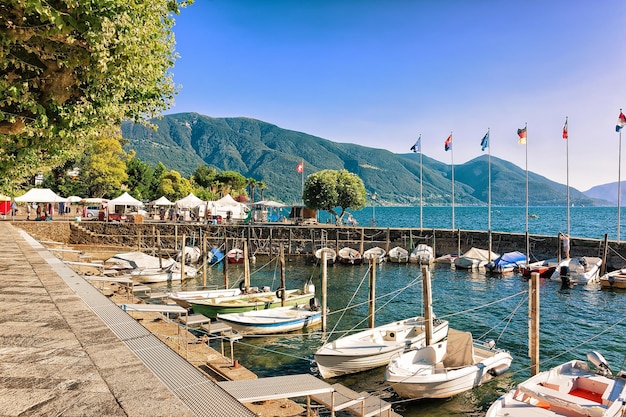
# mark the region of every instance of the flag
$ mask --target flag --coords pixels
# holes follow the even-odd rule
[[[563,139],[568,139],[568,123],[567,118],[563,127],[563,131],[562,134]]]
[[[444,146],[446,151],[450,150],[452,146],[452,133],[446,140]]]
[[[481,150],[484,151],[489,145],[489,132],[487,132],[481,141]]]
[[[296,171],[299,173],[303,173],[304,168],[304,164],[302,160],[298,165],[297,164]]]
[[[409,149],[415,153],[421,152],[421,134],[418,138],[417,142]]]
[[[525,128],[516,130],[518,135],[519,135],[518,143],[521,144],[526,144],[526,134],[527,136],[526,126]]]
[[[626,126],[626,116],[622,113],[624,112],[620,111],[616,127],[616,132],[620,132],[621,129],[625,126]]]

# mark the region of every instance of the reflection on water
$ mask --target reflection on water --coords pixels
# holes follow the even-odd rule
[[[384,368],[328,380],[341,383],[357,391],[374,392],[393,402],[396,411],[405,416],[483,416],[491,403],[518,382],[529,377],[527,281],[518,275],[492,276],[482,271],[457,270],[441,265],[432,268],[433,308],[438,317],[448,319],[451,327],[472,332],[474,336],[494,339],[499,347],[509,350],[514,358],[510,372],[474,390],[449,399],[405,402],[395,396],[384,381]],[[584,359],[588,351],[597,350],[605,356],[616,372],[626,357],[626,321],[614,325],[624,318],[626,307],[626,292],[601,291],[596,287],[578,287],[562,290],[559,283],[542,280],[540,288],[541,318],[540,352],[541,370],[572,359]],[[367,326],[368,265],[350,267],[336,264],[328,269],[328,303],[331,313],[328,318],[328,332],[324,336],[318,328],[294,334],[266,337],[246,338],[235,344],[235,359],[261,377],[303,373],[316,373],[313,354],[326,338],[335,339],[345,330]],[[412,265],[382,264],[377,271],[376,294],[380,298],[377,302],[376,324],[380,324],[422,314],[422,292],[419,267]],[[287,288],[301,288],[310,279],[315,283],[317,294],[321,294],[320,268],[296,259],[286,264]],[[258,258],[252,268],[252,285],[277,288],[280,278],[274,262]],[[209,285],[223,285],[224,280],[221,265],[210,270],[207,281]],[[229,281],[234,287],[243,276],[243,266],[229,266]],[[186,290],[203,283],[199,277],[196,282],[188,281],[182,285]],[[347,306],[360,303],[359,307],[343,312]],[[176,284],[169,289],[180,290],[180,283]],[[165,291],[165,284],[155,286]],[[610,326],[616,326],[599,337]]]

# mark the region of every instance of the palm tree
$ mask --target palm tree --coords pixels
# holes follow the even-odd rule
[[[255,201],[254,194],[255,188],[257,185],[258,184],[256,180],[255,179],[250,177],[251,178],[247,178],[247,186],[248,186],[250,191],[249,191],[251,202],[253,202]]]
[[[265,182],[263,181],[258,181],[256,185],[261,191],[261,200],[265,200],[264,196],[264,192],[267,187]]]

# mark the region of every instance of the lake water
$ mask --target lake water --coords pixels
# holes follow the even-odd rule
[[[514,358],[510,371],[482,387],[447,400],[402,401],[384,382],[384,368],[327,381],[341,383],[357,391],[367,390],[392,402],[396,411],[403,416],[483,416],[491,403],[517,383],[529,377],[528,338],[528,282],[520,276],[492,276],[484,272],[469,272],[436,265],[430,269],[432,278],[433,308],[438,317],[448,319],[450,327],[472,332],[475,338],[494,339],[499,347],[509,350]],[[540,358],[542,370],[572,359],[585,359],[586,352],[596,350],[606,357],[615,372],[624,366],[626,355],[626,292],[607,291],[594,287],[561,288],[559,283],[541,279],[540,302]],[[329,300],[328,332],[325,336],[317,329],[308,332],[269,337],[246,338],[235,344],[235,358],[261,377],[306,373],[318,375],[312,360],[314,352],[323,342],[324,337],[334,339],[344,331],[367,327],[368,265],[350,267],[336,264],[328,269]],[[417,265],[382,264],[377,271],[376,292],[377,298],[376,325],[423,314],[421,272]],[[606,232],[616,234],[616,208],[571,208],[572,236],[602,238]],[[555,235],[566,228],[565,208],[543,208],[529,210],[538,217],[530,219],[529,229],[532,234]],[[394,227],[419,227],[419,208],[375,207],[376,225]],[[321,294],[321,268],[300,259],[287,262],[286,271],[288,288],[302,288],[309,279]],[[492,230],[523,233],[525,208],[494,208]],[[278,288],[280,273],[274,260],[259,258],[252,268],[252,284]],[[487,228],[486,208],[456,208],[456,228],[482,231]],[[450,208],[424,208],[424,228],[450,228]],[[371,208],[352,213],[361,225],[369,224],[373,213]],[[221,265],[210,270],[208,280],[210,284],[223,285]],[[235,286],[243,277],[243,266],[229,267],[230,280]],[[188,281],[183,286],[189,290],[195,283]]]

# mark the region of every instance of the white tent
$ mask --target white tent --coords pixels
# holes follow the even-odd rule
[[[23,195],[15,198],[16,203],[17,202],[48,203],[62,202],[66,202],[66,199],[58,195],[50,189],[45,189],[33,188]]]
[[[109,201],[107,205],[109,212],[114,212],[116,206],[125,206],[140,207],[144,204],[130,195],[126,191],[122,195],[116,198]]]
[[[197,197],[192,193],[190,193],[190,194],[182,199],[177,200],[175,203],[178,208],[185,209],[191,209],[196,207],[204,203],[201,199]]]
[[[171,201],[164,196],[163,196],[158,199],[151,202],[149,205],[154,206],[170,206],[175,204],[171,202]]]
[[[229,194],[216,201],[208,201],[208,211],[213,215],[218,215],[224,218],[229,218],[233,220],[242,220],[246,218],[250,209],[246,204],[240,203],[233,199],[231,195]]]

